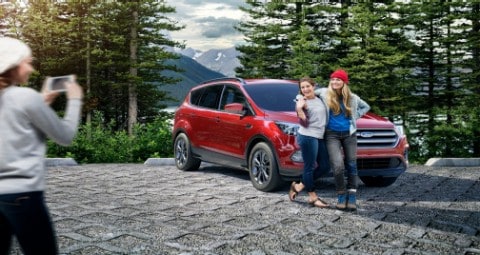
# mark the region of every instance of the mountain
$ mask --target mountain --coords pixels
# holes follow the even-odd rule
[[[230,77],[235,77],[235,68],[241,64],[237,58],[239,52],[233,47],[230,48],[222,49],[213,49],[203,52],[190,48],[180,50],[178,49],[168,48],[169,51],[179,53],[180,58],[176,60],[170,60],[166,62],[169,64],[174,64],[185,72],[177,73],[166,70],[161,72],[163,75],[181,79],[181,81],[175,84],[166,85],[162,85],[160,89],[169,93],[169,95],[178,101],[169,101],[161,102],[169,106],[178,106],[190,89],[194,86],[202,82],[209,80],[227,76]]]
[[[198,56],[202,54],[202,52],[194,49],[192,48],[185,48],[187,49],[180,50],[176,50],[175,52],[191,58],[194,59]]]
[[[180,68],[184,70],[184,72],[173,72],[168,70],[162,71],[162,74],[168,77],[172,77],[181,79],[181,81],[175,84],[163,85],[159,88],[163,91],[169,92],[169,95],[178,101],[169,101],[161,102],[169,106],[178,106],[192,87],[204,81],[218,78],[225,77],[225,75],[221,73],[213,71],[200,64],[193,59],[182,54],[179,59],[167,61],[167,64],[173,64]]]
[[[213,49],[203,52],[190,48],[183,49],[176,52],[196,60],[200,64],[212,70],[223,74],[229,77],[235,77],[235,68],[240,66],[240,62],[237,57],[238,57],[240,53],[234,47],[229,48],[221,49]]]

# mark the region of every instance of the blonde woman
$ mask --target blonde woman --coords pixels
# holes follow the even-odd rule
[[[316,91],[321,97],[325,99],[328,107],[329,117],[325,133],[326,144],[329,156],[330,165],[334,175],[336,185],[337,199],[336,208],[342,210],[347,209],[352,210],[356,210],[356,197],[358,173],[357,168],[356,157],[357,149],[356,120],[369,111],[370,106],[358,96],[352,93],[349,87],[349,81],[347,72],[341,68],[331,73],[328,87]],[[345,184],[345,171],[347,171],[347,181]]]

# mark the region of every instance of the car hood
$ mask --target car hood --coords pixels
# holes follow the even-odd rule
[[[385,118],[370,112],[369,112],[357,121],[357,128],[361,128],[363,129],[367,128],[384,129],[389,129],[394,128],[394,124]],[[298,118],[296,112],[287,112],[267,111],[263,111],[265,118],[274,121],[283,121],[293,123],[298,123]]]
[[[357,128],[366,128],[385,129],[389,129],[394,128],[394,124],[387,119],[385,118],[370,112],[368,112],[368,113],[358,120],[357,121]]]
[[[298,118],[296,114],[296,112],[289,112],[269,111],[263,111],[265,119],[268,119],[274,121],[281,121],[293,123],[298,123]]]

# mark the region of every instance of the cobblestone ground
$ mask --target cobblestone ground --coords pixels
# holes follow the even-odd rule
[[[70,167],[50,167],[46,197],[57,233],[60,253],[69,255],[94,254],[246,254],[254,255],[275,254],[480,254],[480,167],[446,168],[419,166],[412,166],[392,186],[381,188],[358,187],[358,212],[346,212],[333,209],[310,208],[306,203],[306,194],[302,193],[294,203],[288,200],[288,185],[282,190],[271,193],[258,192],[251,184],[247,172],[222,167],[206,166],[195,172],[182,172],[171,166],[150,166],[139,164],[90,164]],[[319,195],[333,204],[335,200],[333,178],[326,178],[319,183]],[[21,254],[16,244],[10,254]]]

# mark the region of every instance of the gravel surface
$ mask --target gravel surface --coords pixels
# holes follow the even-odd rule
[[[333,178],[327,178],[318,183],[318,194],[333,205],[331,209],[310,208],[306,203],[307,195],[302,192],[294,203],[288,200],[288,184],[283,190],[269,193],[260,192],[253,187],[246,172],[228,168],[205,165],[198,171],[184,173],[173,166],[152,166],[140,164],[90,164],[74,166],[54,166],[49,168],[46,196],[57,234],[60,253],[69,255],[92,254],[245,254],[253,255],[283,254],[480,254],[480,167],[449,167],[411,166],[392,186],[381,188],[369,188],[361,184],[357,193],[358,209],[355,213],[333,209],[335,198]],[[10,254],[21,254],[16,243]]]

